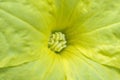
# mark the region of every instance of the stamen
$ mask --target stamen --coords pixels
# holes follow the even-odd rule
[[[48,47],[53,51],[55,52],[59,52],[63,50],[63,49],[67,47],[66,43],[67,44],[66,38],[65,40],[65,35],[63,33],[59,32],[56,32],[52,34],[50,38],[48,43]]]

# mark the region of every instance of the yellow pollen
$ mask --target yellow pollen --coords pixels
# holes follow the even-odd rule
[[[67,44],[66,38],[65,40],[65,35],[63,33],[59,32],[56,32],[52,34],[50,38],[48,43],[48,47],[53,51],[55,52],[59,52],[63,50],[63,49],[67,47],[66,43]]]

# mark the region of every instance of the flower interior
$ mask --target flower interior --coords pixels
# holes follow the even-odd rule
[[[65,36],[62,32],[56,32],[52,34],[51,35],[48,43],[48,47],[53,51],[57,53],[61,52],[63,49],[67,47],[67,42]]]
[[[120,0],[0,0],[0,80],[120,80]]]

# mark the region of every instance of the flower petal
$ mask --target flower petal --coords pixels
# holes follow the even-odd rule
[[[110,80],[114,80],[120,78],[119,73],[120,72],[116,72],[118,71],[108,67],[106,67],[95,62],[93,62],[93,61],[81,56],[81,58],[75,55],[77,57],[75,57],[71,60],[66,61],[64,64],[66,68],[67,78],[69,80],[105,80],[109,79]]]
[[[0,56],[0,67],[4,67],[13,66],[27,62],[38,59],[41,54],[44,50],[44,47],[47,46],[48,36],[50,31],[47,27],[45,24],[45,22],[41,19],[43,19],[38,11],[31,7],[31,6],[20,3],[14,2],[1,2],[0,5]],[[48,29],[46,30],[45,30],[46,28]]]
[[[1,2],[0,5],[0,10],[5,12],[11,15],[12,16],[16,17],[16,19],[19,19],[26,23],[30,25],[37,30],[40,30],[38,31],[42,32],[47,35],[48,32],[49,34],[50,30],[50,25],[48,23],[48,18],[50,21],[49,16],[49,15],[47,11],[42,9],[41,11],[37,9],[33,3],[29,2],[25,3],[15,2],[16,1],[12,2],[13,1],[9,2],[11,1],[7,2]],[[43,8],[46,6],[40,6]]]
[[[87,4],[89,4],[89,1],[87,0],[82,0],[84,1],[78,0],[47,0],[51,2],[52,5],[53,3],[53,8],[54,12],[53,10],[54,14],[55,12],[54,16],[56,20],[56,24],[53,29],[53,31],[58,31],[63,30],[68,27],[69,27],[71,22],[70,21],[72,16],[74,12],[75,9],[76,11],[76,8],[79,4],[80,6],[79,10],[80,9],[84,8],[83,7],[82,5],[86,3]]]
[[[120,57],[119,59],[120,55],[120,38],[119,34],[120,36],[119,28],[120,30],[119,24],[120,26],[119,22],[118,24],[114,24],[109,26],[104,27],[89,33],[87,33],[81,36],[85,36],[86,37],[81,37],[85,40],[83,41],[84,43],[82,43],[82,40],[81,41],[81,42],[84,47],[85,48],[80,48],[82,49],[78,48],[82,51],[83,51],[84,54],[89,57],[93,59],[94,60],[106,65],[112,66],[118,68],[120,68]],[[79,41],[78,42],[79,44]]]
[[[120,26],[120,18],[119,13],[120,15],[120,9],[119,5],[120,1],[118,0],[111,1],[107,0],[99,0],[101,1],[94,0],[94,1],[90,3],[93,4],[85,15],[83,15],[82,19],[84,18],[86,19],[82,21],[79,17],[79,19],[76,18],[76,20],[78,20],[74,25],[74,27],[72,27],[67,30],[66,29],[66,33],[68,33],[69,43],[72,43],[80,46],[79,48],[83,53],[84,54],[88,57],[100,63],[111,66],[118,68],[120,68],[120,49],[120,31],[119,32]],[[74,31],[70,33],[73,29]],[[85,16],[86,14],[86,18]],[[83,22],[80,22],[81,21]]]
[[[62,66],[59,58],[56,58],[56,56],[45,54],[43,55],[38,59],[40,60],[33,61],[28,63],[13,67],[11,67],[0,69],[0,79],[11,80],[64,80],[64,75],[65,77],[64,73],[63,68]]]
[[[67,46],[69,47],[63,52],[61,56],[62,56],[63,63],[64,67],[64,69],[66,76],[66,80],[105,80],[109,79],[110,80],[114,80],[120,78],[119,73],[119,69],[116,69],[112,67],[105,66],[94,61],[83,55],[83,53],[79,51],[76,47],[78,46],[74,45],[74,47],[72,44],[71,46]]]

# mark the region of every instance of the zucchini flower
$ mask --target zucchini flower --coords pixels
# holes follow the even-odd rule
[[[120,80],[120,0],[0,0],[0,80]]]

